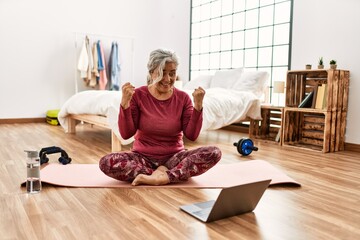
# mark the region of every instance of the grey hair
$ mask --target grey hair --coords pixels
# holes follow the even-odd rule
[[[147,66],[148,70],[147,83],[148,85],[156,83],[160,81],[163,77],[163,70],[165,66],[166,63],[175,63],[176,67],[179,65],[179,60],[175,52],[173,52],[169,50],[162,49],[158,49],[151,52]],[[158,71],[158,78],[153,80],[152,81],[151,75],[154,71]]]

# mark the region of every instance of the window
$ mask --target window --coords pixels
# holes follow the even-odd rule
[[[190,68],[190,80],[201,74],[213,74],[218,70],[244,67],[248,70],[257,70],[266,71],[270,73],[269,85],[271,101],[278,103],[278,96],[272,94],[273,81],[285,81],[286,75],[286,71],[290,68],[291,38],[292,0],[192,0],[191,7],[191,25]]]

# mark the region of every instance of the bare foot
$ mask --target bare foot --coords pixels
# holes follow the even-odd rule
[[[164,166],[160,166],[150,175],[141,174],[137,175],[135,179],[133,180],[132,185],[136,186],[137,185],[143,184],[152,185],[164,185],[169,183],[170,181],[167,174],[166,175],[166,170],[169,170]]]
[[[169,169],[167,167],[163,166],[159,166],[154,172],[153,174],[157,172],[158,171],[165,172]]]

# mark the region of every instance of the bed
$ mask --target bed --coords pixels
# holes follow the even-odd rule
[[[259,71],[249,72],[244,72],[244,68],[239,68],[225,71],[218,71],[213,75],[202,75],[184,85],[183,90],[192,98],[192,93],[195,88],[199,86],[203,87],[206,91],[203,104],[203,122],[202,131],[218,129],[231,124],[240,122],[251,119],[261,119],[261,105],[268,77],[268,73]],[[84,122],[112,130],[112,140],[111,140],[113,152],[122,150],[120,146],[130,144],[134,138],[127,139],[123,139],[120,134],[118,128],[118,116],[121,97],[121,91],[91,90],[77,93],[68,99],[61,108],[58,117],[59,122],[66,132],[71,133],[76,133],[76,126],[78,122]]]

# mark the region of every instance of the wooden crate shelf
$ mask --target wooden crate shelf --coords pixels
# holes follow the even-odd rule
[[[329,132],[330,130],[328,122],[331,116],[328,112],[302,111],[298,111],[294,108],[285,108],[284,113],[283,136],[282,142],[284,146],[294,146],[299,147],[308,148],[321,151],[328,152],[330,148],[330,136]]]
[[[332,152],[344,150],[345,137],[346,119],[348,103],[349,79],[349,71],[345,70],[330,70],[312,70],[288,71],[287,75],[285,108],[283,114],[283,128],[281,141],[284,146],[298,147],[317,150],[324,152]],[[310,91],[323,84],[327,84],[327,93],[325,99],[326,104],[323,109],[307,108],[298,108],[299,105]]]

